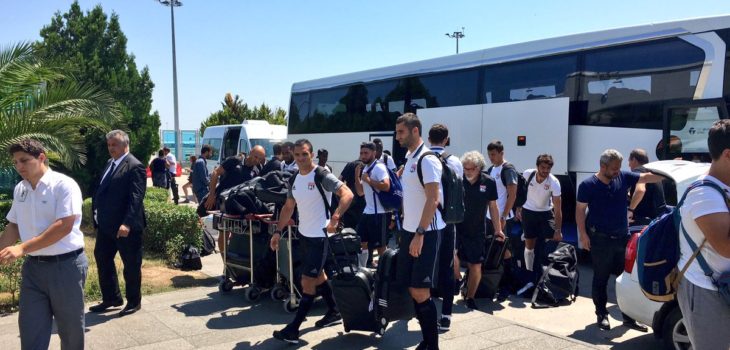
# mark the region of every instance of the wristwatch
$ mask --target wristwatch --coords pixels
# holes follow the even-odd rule
[[[423,227],[418,227],[415,232],[417,235],[422,236],[425,234],[425,229],[421,228]]]

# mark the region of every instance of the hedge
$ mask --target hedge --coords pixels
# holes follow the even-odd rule
[[[163,188],[155,187],[149,187],[146,189],[145,200],[157,202],[168,202],[169,198],[169,190]]]
[[[147,224],[143,239],[144,248],[148,251],[162,254],[170,262],[176,261],[184,246],[188,244],[198,247],[202,246],[201,228],[195,208],[188,206],[179,206],[169,203],[163,203],[146,200],[145,205]]]
[[[6,223],[6,217],[12,205],[12,200],[0,200],[0,224],[2,224]]]

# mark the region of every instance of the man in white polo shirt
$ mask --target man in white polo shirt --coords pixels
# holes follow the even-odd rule
[[[538,271],[535,275],[536,280],[538,274],[542,272],[541,266],[545,263],[544,242],[551,239],[557,241],[562,240],[562,232],[561,189],[559,181],[551,172],[554,163],[551,154],[542,154],[537,157],[536,164],[536,169],[528,169],[522,174],[528,185],[526,200],[522,207],[517,209],[517,217],[522,223],[525,240],[525,247],[524,254],[526,269],[530,271]],[[537,260],[537,270],[533,267]]]
[[[54,318],[63,349],[84,349],[84,286],[88,268],[88,260],[83,250],[84,242],[80,228],[82,209],[82,196],[78,184],[68,176],[52,171],[47,165],[47,157],[43,145],[37,140],[25,139],[9,147],[15,168],[23,179],[14,189],[12,206],[6,217],[9,223],[0,237],[0,264],[9,264],[26,255],[22,273],[18,322],[22,349],[48,349]],[[21,243],[15,244],[20,239]]]
[[[444,201],[441,183],[442,164],[435,154],[422,156],[427,152],[431,152],[421,138],[422,124],[414,113],[407,113],[396,119],[396,140],[409,151],[406,156],[407,161],[401,175],[401,181],[403,188],[403,231],[399,246],[398,259],[399,273],[398,280],[407,282],[424,339],[415,349],[420,350],[433,350],[438,349],[437,309],[430,293],[431,288],[436,288],[437,265],[442,235],[442,231],[446,226],[438,209],[439,203]],[[420,158],[422,181],[419,179],[418,172]]]

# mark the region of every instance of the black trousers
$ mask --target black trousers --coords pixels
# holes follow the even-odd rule
[[[176,182],[176,178],[173,173],[168,172],[168,181],[169,187],[172,191],[173,200],[175,204],[178,204],[179,200],[178,186]]]
[[[611,274],[618,275],[622,273],[624,266],[625,251],[629,236],[617,237],[612,237],[600,232],[592,231],[590,233],[592,268],[593,266],[592,297],[597,315],[608,315],[606,307],[607,301],[607,292],[608,284]]]
[[[142,254],[142,233],[133,231],[126,237],[116,238],[116,232],[110,234],[97,231],[97,237],[94,252],[97,265],[100,289],[101,289],[103,301],[113,302],[122,300],[114,259],[118,251],[120,255],[123,263],[123,274],[126,286],[126,297],[128,304],[135,305],[141,301],[141,276]]]

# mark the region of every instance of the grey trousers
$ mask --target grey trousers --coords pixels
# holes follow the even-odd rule
[[[87,275],[88,263],[86,254],[82,253],[78,256],[51,262],[42,262],[27,258],[22,267],[22,278],[19,303],[19,325],[22,350],[48,349],[52,330],[53,320],[55,319],[62,350],[84,349],[85,316],[84,307],[84,286]]]
[[[680,283],[677,295],[679,305],[682,312],[684,324],[688,332],[691,343],[694,349],[705,350],[726,350],[730,349],[730,332],[728,332],[730,321],[730,307],[726,302],[722,300],[718,292],[699,287],[684,278]]]

